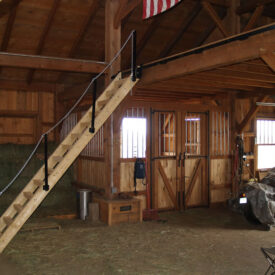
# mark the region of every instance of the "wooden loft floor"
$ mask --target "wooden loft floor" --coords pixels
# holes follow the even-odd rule
[[[262,32],[265,28],[260,28],[258,32],[244,39],[237,40],[224,44],[220,41],[204,46],[207,48],[202,47],[166,58],[144,65],[143,76],[136,90],[135,95],[137,99],[147,98],[158,100],[167,98],[187,100],[200,98],[209,99],[215,99],[222,98],[230,93],[239,97],[243,97],[267,95],[275,95],[275,26],[273,23]],[[251,34],[255,32],[249,32],[246,34]]]

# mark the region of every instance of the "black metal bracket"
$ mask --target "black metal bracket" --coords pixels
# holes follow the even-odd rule
[[[47,134],[45,134],[44,137],[44,166],[45,176],[44,180],[45,184],[43,186],[43,190],[47,191],[49,190],[48,177],[48,141]]]
[[[97,83],[95,79],[93,87],[93,105],[92,114],[91,127],[89,128],[89,132],[92,133],[96,132],[95,131],[94,123],[95,121],[95,113],[96,99]]]

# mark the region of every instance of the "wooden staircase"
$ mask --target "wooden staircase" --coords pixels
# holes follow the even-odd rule
[[[40,168],[38,172],[34,176],[5,212],[0,219],[0,254],[44,199],[85,147],[94,136],[98,130],[104,123],[122,101],[137,82],[138,81],[133,82],[130,76],[126,78],[122,79],[120,73],[105,90],[97,100],[95,110],[95,133],[91,134],[89,128],[91,124],[92,106],[49,158],[48,161],[48,175],[49,191],[43,191],[44,179],[44,166]]]

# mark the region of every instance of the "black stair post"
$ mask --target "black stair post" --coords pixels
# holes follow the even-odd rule
[[[45,184],[43,186],[43,190],[47,191],[49,190],[48,179],[48,141],[47,134],[45,134],[44,137],[44,164],[45,176],[44,180]]]
[[[132,39],[132,58],[131,62],[132,68],[131,67],[132,75],[132,81],[136,81],[136,76],[137,78],[136,73],[136,32],[134,29]]]
[[[95,79],[93,87],[93,105],[92,114],[91,127],[89,128],[89,132],[92,133],[96,132],[95,131],[94,123],[95,121],[95,111],[96,101],[96,97],[97,83]]]

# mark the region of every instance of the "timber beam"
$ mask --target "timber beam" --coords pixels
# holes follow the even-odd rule
[[[95,73],[99,73],[105,68],[106,64],[105,62],[94,61],[77,59],[63,58],[53,57],[34,55],[18,54],[12,53],[0,52],[0,66],[16,67],[23,68],[29,68],[47,70],[68,71],[72,72]]]
[[[61,84],[57,84],[44,82],[33,82],[30,84],[25,81],[8,80],[0,79],[0,85],[1,89],[7,90],[20,91],[37,92],[39,91],[53,93],[57,91],[61,90],[65,87]]]
[[[260,105],[256,105],[256,102],[250,109],[249,111],[245,117],[242,121],[237,127],[237,132],[240,133],[244,131],[244,129],[248,124],[256,115],[260,109],[261,106]],[[255,101],[258,102],[266,102],[268,100],[269,96],[261,96]]]
[[[216,42],[173,56],[169,58],[157,60],[157,61],[144,65],[143,75],[141,80],[139,86],[178,77],[185,75],[209,70],[250,60],[260,58],[262,53],[261,51],[263,48],[266,52],[275,50],[275,29],[273,29],[251,36],[245,37],[246,39],[238,40],[239,35],[230,37],[231,42],[226,43],[226,39]],[[274,26],[274,23],[269,27]],[[243,33],[241,37],[245,36]]]
[[[271,69],[275,72],[275,53],[273,52],[269,52],[267,53],[262,55],[261,57],[263,60],[270,68]]]

